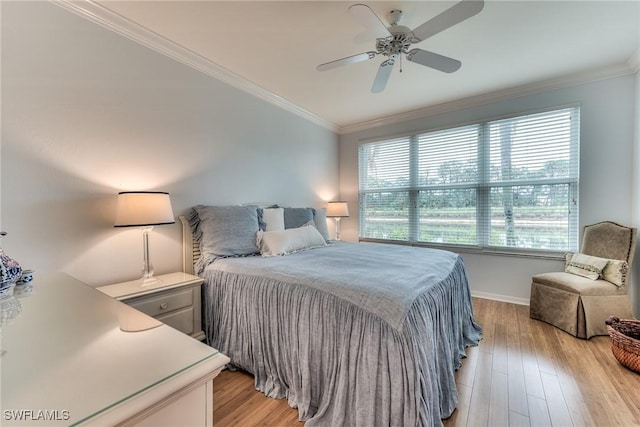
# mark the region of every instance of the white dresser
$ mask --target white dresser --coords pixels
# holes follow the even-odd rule
[[[64,274],[35,279],[33,294],[10,301],[13,308],[19,303],[20,312],[15,318],[3,321],[0,344],[1,408],[1,426],[24,425],[85,425],[212,426],[212,381],[229,359],[218,351]]]

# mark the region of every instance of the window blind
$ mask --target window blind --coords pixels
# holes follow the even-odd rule
[[[400,138],[366,145],[360,148],[359,155],[359,182],[360,188],[367,188],[366,192],[360,192],[360,213],[361,234],[371,238],[395,240],[409,240],[409,212],[411,180],[411,138]]]
[[[577,249],[577,206],[579,171],[579,106],[549,111],[442,130],[361,145],[359,150],[360,236],[365,238],[500,248],[534,249],[558,251]]]

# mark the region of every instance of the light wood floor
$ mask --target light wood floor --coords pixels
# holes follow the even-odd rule
[[[528,307],[476,298],[473,302],[477,320],[484,327],[484,337],[479,346],[467,349],[467,356],[456,376],[459,393],[459,407],[450,418],[444,421],[445,426],[555,426],[640,426],[640,375],[620,366],[610,352],[610,337],[595,337],[588,341],[577,339],[551,326],[528,318]],[[214,426],[303,426],[297,419],[297,411],[289,407],[286,400],[270,399],[255,390],[252,376],[246,373],[224,371],[214,380]]]

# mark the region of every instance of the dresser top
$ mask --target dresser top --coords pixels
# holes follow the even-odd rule
[[[19,305],[19,314],[11,320],[3,320],[1,348],[1,407],[3,415],[8,411],[34,411],[32,416],[38,415],[37,411],[59,411],[56,418],[41,425],[71,425],[83,422],[99,415],[197,365],[211,363],[211,359],[220,359],[223,365],[228,359],[216,350],[140,313],[134,309],[65,274],[56,274],[36,279],[33,293],[25,297],[2,300],[3,308],[10,303]],[[130,327],[138,318],[142,320],[140,332],[125,332],[120,328],[124,321]]]

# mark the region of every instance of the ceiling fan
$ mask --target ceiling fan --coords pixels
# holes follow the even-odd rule
[[[447,73],[456,72],[461,66],[461,61],[432,52],[417,48],[410,49],[411,45],[418,43],[467,19],[479,13],[484,7],[484,0],[463,0],[431,19],[412,30],[398,24],[402,14],[401,10],[391,10],[391,16],[393,21],[388,28],[370,7],[364,4],[355,4],[349,7],[349,11],[352,17],[376,36],[376,50],[362,53],[325,63],[317,66],[317,71],[325,71],[342,66],[373,59],[380,54],[388,58],[380,65],[372,87],[372,93],[382,92],[385,88],[396,60],[402,60],[401,54],[405,54],[407,60],[416,63]]]

